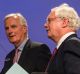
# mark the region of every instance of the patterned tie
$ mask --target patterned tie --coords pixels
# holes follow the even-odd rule
[[[18,62],[20,55],[20,50],[18,49],[16,49],[15,55],[13,61],[13,65],[15,62],[19,63]]]
[[[53,52],[49,62],[45,71],[46,73],[47,71],[49,66],[51,61],[53,61],[51,60],[55,58],[54,57],[57,51],[57,48],[55,48]]]

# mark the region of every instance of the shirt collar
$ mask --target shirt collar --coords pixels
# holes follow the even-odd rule
[[[69,36],[73,34],[75,34],[75,32],[70,32],[62,36],[60,40],[58,41],[57,48],[58,49],[64,40]]]
[[[18,49],[22,51],[25,45],[28,40],[28,38],[25,38],[24,40],[18,48]]]

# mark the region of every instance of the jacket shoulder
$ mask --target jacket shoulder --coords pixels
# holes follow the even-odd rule
[[[71,53],[76,55],[80,57],[80,39],[76,37],[71,37],[73,38],[68,39],[65,43],[64,45],[65,49],[64,51],[68,53]]]
[[[39,47],[39,46],[43,45],[43,43],[37,42],[32,42],[31,44],[31,48],[35,47]]]

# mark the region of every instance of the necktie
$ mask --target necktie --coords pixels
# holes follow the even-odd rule
[[[50,59],[50,61],[53,59],[57,51],[57,48],[55,48]]]
[[[49,62],[45,71],[46,73],[48,69],[51,61],[53,61],[51,60],[55,58],[54,57],[57,51],[57,48],[55,48],[53,52]]]
[[[17,64],[20,56],[20,50],[18,49],[16,49],[15,55],[13,61],[13,63],[17,62]]]
[[[53,58],[56,53],[57,51],[57,48],[55,48],[52,55]]]

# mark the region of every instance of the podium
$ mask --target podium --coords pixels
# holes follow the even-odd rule
[[[14,63],[13,66],[4,74],[30,74],[22,68],[18,63]]]
[[[46,72],[33,72],[30,74],[49,74]]]

